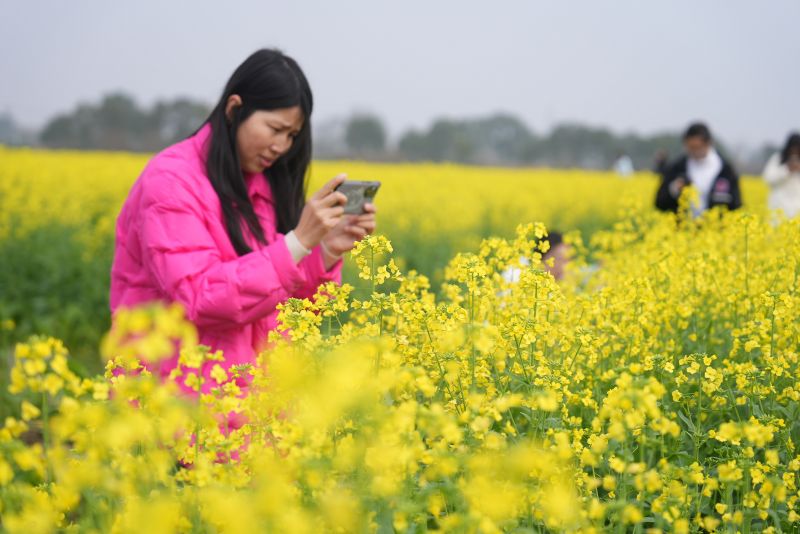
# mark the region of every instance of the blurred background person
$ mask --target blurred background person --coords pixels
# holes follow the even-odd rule
[[[662,148],[657,151],[656,152],[653,159],[653,172],[659,175],[663,175],[668,168],[669,152],[665,149]]]
[[[793,218],[800,212],[800,133],[794,132],[789,135],[784,147],[779,153],[775,153],[768,161],[763,172],[763,177],[770,189],[769,202],[770,209],[783,211],[788,217]]]
[[[547,272],[551,274],[556,281],[560,281],[564,276],[566,267],[570,260],[570,246],[564,242],[562,233],[556,231],[550,231],[548,235],[540,240],[536,250],[540,250],[543,242],[548,242],[549,246],[548,250],[542,254],[542,261],[543,267]],[[510,283],[518,283],[522,269],[530,265],[530,259],[522,256],[519,261],[519,267],[515,266],[510,267],[503,272],[503,278]]]
[[[632,159],[628,155],[624,153],[619,153],[616,159],[613,164],[613,170],[621,177],[625,178],[629,178],[634,172],[634,167]]]
[[[716,206],[724,206],[732,210],[741,207],[742,202],[738,175],[731,164],[724,159],[715,149],[710,129],[703,123],[698,122],[690,125],[683,135],[683,143],[685,154],[668,166],[662,175],[660,187],[657,192],[655,204],[659,210],[677,212],[678,208],[678,200],[684,188],[691,184],[699,191],[699,202],[691,204],[694,216]]]

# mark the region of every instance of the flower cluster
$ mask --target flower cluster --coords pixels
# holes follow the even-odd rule
[[[38,336],[16,346],[9,378],[16,411],[0,427],[0,509],[2,529],[11,532],[100,531],[219,532],[504,532],[781,532],[798,530],[800,407],[800,221],[744,212],[675,217],[627,207],[619,223],[584,240],[578,233],[568,236],[572,256],[564,281],[556,282],[544,266],[546,226],[524,223],[504,237],[490,237],[453,256],[433,291],[430,278],[404,266],[386,237],[369,236],[352,252],[359,285],[322,285],[313,299],[289,300],[280,307],[281,326],[253,364],[228,366],[223,354],[197,344],[197,335],[178,307],[149,307],[121,312],[101,347],[108,364],[106,376],[84,379],[61,341]],[[162,384],[153,367],[170,356],[179,362],[170,380]],[[447,195],[421,200],[445,207]],[[514,282],[502,275],[511,267],[520,271]],[[459,223],[444,219],[442,233]]]

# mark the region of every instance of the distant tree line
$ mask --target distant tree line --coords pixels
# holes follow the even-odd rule
[[[517,117],[504,113],[469,119],[437,119],[427,129],[406,131],[393,146],[388,143],[386,129],[378,115],[358,113],[345,120],[327,121],[315,129],[315,147],[317,157],[326,159],[351,158],[384,161],[417,161],[450,162],[485,165],[535,166],[558,168],[609,169],[622,154],[630,157],[636,170],[654,169],[656,156],[660,151],[674,158],[682,152],[681,132],[664,132],[653,135],[617,134],[606,128],[589,126],[576,123],[565,123],[555,126],[547,135],[538,135]],[[776,146],[766,145],[755,151],[740,153],[730,150],[724,143],[716,140],[718,150],[737,163],[743,172],[759,173],[770,155],[776,150]]]
[[[15,146],[34,145],[38,144],[38,134],[28,129],[25,129],[18,125],[11,114],[6,111],[0,114],[0,144]]]
[[[538,135],[530,130],[522,121],[510,115],[499,114],[488,117],[466,120],[436,120],[426,132],[411,131],[402,136],[397,149],[403,157],[411,160],[452,161],[481,164],[535,165],[560,168],[573,167],[608,169],[618,157],[625,154],[631,158],[637,168],[650,168],[656,151],[664,149],[675,155],[680,149],[680,139],[677,133],[653,136],[617,135],[606,129],[576,124],[564,124],[554,127],[548,135]]]
[[[654,135],[618,134],[606,128],[570,123],[557,125],[546,134],[538,134],[517,117],[507,113],[467,119],[436,119],[427,129],[406,131],[395,141],[391,141],[383,121],[376,114],[359,112],[347,118],[314,122],[314,157],[325,159],[350,158],[378,161],[412,161],[453,162],[484,165],[539,166],[561,168],[609,169],[623,153],[632,159],[635,169],[651,169],[657,152],[664,151],[674,157],[681,152],[680,132],[666,132]],[[72,111],[55,117],[47,123],[38,136],[38,143],[46,147],[154,152],[188,136],[198,128],[209,114],[208,104],[184,98],[156,102],[150,108],[143,108],[131,97],[123,93],[106,94],[98,104],[80,104]],[[775,147],[767,145],[746,154],[733,154],[721,143],[720,148],[746,172],[759,172]],[[37,144],[37,139],[28,132],[22,136],[9,114],[0,115],[0,144]]]
[[[134,99],[122,93],[115,93],[105,96],[98,105],[81,104],[73,112],[57,116],[48,122],[40,134],[41,143],[46,146],[56,148],[119,150],[150,152],[159,150],[193,133],[209,114],[209,107],[205,104],[185,98],[157,102],[148,109],[141,108]]]

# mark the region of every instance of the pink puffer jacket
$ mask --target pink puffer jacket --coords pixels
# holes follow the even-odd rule
[[[248,174],[245,178],[250,199],[262,226],[268,244],[262,246],[246,231],[246,240],[254,252],[241,256],[237,255],[227,234],[218,197],[207,176],[205,162],[211,127],[206,123],[196,135],[165,149],[151,160],[133,186],[117,220],[115,252],[111,275],[110,307],[112,311],[152,301],[179,302],[185,307],[187,315],[199,330],[200,343],[224,351],[225,368],[242,363],[252,363],[257,352],[264,346],[268,332],[276,327],[277,305],[291,297],[311,297],[321,283],[341,280],[341,261],[327,272],[319,246],[296,265],[286,245],[284,236],[276,231],[276,216],[270,186],[262,174]],[[165,378],[177,363],[177,355],[160,365],[158,370]],[[211,364],[202,370],[208,387]]]

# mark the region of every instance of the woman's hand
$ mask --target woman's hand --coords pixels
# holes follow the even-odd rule
[[[354,247],[355,243],[367,235],[374,233],[376,226],[376,214],[377,210],[375,204],[364,204],[365,213],[360,215],[346,215],[342,217],[340,222],[323,238],[321,242],[325,256],[326,267],[330,268],[344,253],[349,251]]]
[[[681,195],[683,188],[687,186],[687,181],[682,177],[680,177],[675,180],[669,184],[669,192],[673,198],[678,199]]]
[[[301,245],[307,249],[311,249],[319,244],[324,237],[333,229],[342,224],[344,210],[343,206],[347,201],[347,197],[342,193],[335,191],[335,188],[345,181],[346,175],[340,174],[329,181],[307,201],[302,213],[298,224],[294,232]]]

